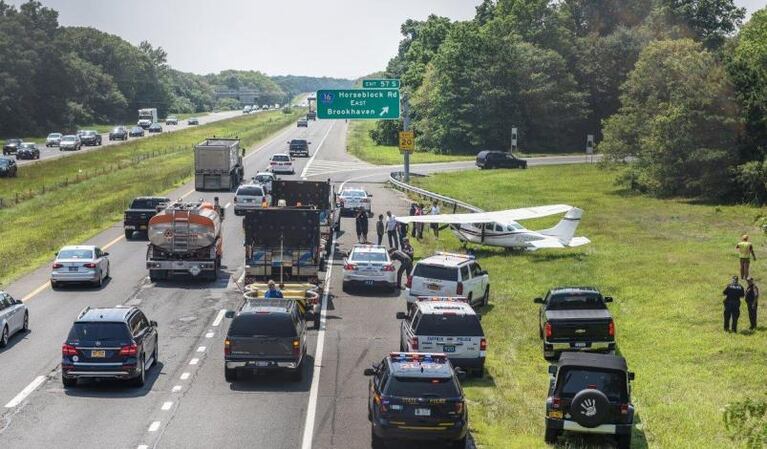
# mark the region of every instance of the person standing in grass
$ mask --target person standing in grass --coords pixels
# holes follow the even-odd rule
[[[745,292],[745,301],[747,305],[748,312],[750,324],[750,330],[755,330],[757,326],[757,312],[758,306],[759,290],[754,281],[752,277],[748,277],[747,282],[747,286]]]
[[[741,279],[747,279],[749,276],[749,267],[751,259],[756,260],[756,257],[754,252],[752,243],[749,240],[749,236],[744,234],[741,239],[741,240],[736,246],[737,251],[739,252],[740,268],[740,275]]]
[[[733,276],[730,284],[726,286],[723,292],[725,296],[724,303],[724,331],[737,333],[737,323],[740,312],[740,299],[745,296],[745,292],[743,288],[739,283],[738,276]],[[731,321],[732,326],[729,325]]]
[[[384,217],[383,214],[379,214],[378,221],[376,222],[377,244],[378,246],[382,245],[383,238],[385,231],[385,226],[383,220]]]
[[[430,215],[439,215],[440,213],[440,209],[437,202],[435,201],[432,206],[430,211]],[[434,236],[438,238],[439,236],[439,224],[437,223],[433,223],[432,222],[431,227],[434,233]]]

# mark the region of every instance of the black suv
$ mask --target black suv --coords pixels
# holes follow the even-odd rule
[[[476,165],[481,169],[504,168],[518,168],[527,169],[527,161],[517,158],[510,154],[499,151],[482,151],[477,154],[476,161]]]
[[[8,158],[0,157],[0,177],[16,177],[18,174],[18,167],[16,162],[12,159]]]
[[[457,377],[466,376],[464,372],[453,368],[445,354],[393,352],[379,363],[364,371],[365,376],[372,376],[369,389],[368,417],[372,424],[371,437],[373,449],[383,448],[387,439],[397,439],[442,441],[457,449],[465,449],[468,431],[468,413],[466,409],[465,397]]]
[[[545,442],[553,444],[563,431],[615,435],[618,449],[630,449],[634,414],[634,408],[630,396],[630,382],[634,380],[634,373],[628,371],[625,359],[614,355],[585,353],[566,353],[561,356],[558,364],[549,366],[550,385],[546,406],[545,431]]]
[[[158,340],[157,323],[149,320],[137,307],[92,308],[86,307],[76,319],[62,348],[62,382],[65,387],[75,387],[79,378],[109,378],[130,380],[132,385],[139,387],[144,385],[146,378],[146,371],[157,363],[158,351]]]
[[[22,143],[21,139],[13,138],[11,139],[7,139],[3,147],[3,155],[15,154]]]
[[[227,310],[226,317],[233,318],[224,343],[225,369],[225,380],[229,382],[236,381],[238,376],[238,370],[263,371],[283,370],[288,372],[292,380],[299,381],[303,378],[304,362],[307,350],[306,325],[296,301],[284,299],[256,299],[245,302],[237,313]]]
[[[555,358],[563,351],[615,351],[615,323],[605,303],[613,302],[612,297],[602,295],[595,287],[562,287],[552,289],[542,298],[535,298],[534,302],[540,304],[539,323],[539,336],[543,341],[543,352],[545,358]]]
[[[294,139],[288,142],[289,146],[289,153],[291,157],[302,156],[309,157],[309,146],[311,143],[304,139]]]
[[[78,132],[80,138],[82,145],[87,146],[98,146],[102,145],[102,136],[95,131],[91,130],[86,130]]]
[[[123,126],[117,126],[110,131],[109,136],[109,140],[112,141],[119,140],[123,141],[128,140],[128,129]]]

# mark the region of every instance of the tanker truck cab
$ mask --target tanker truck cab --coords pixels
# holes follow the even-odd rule
[[[186,275],[213,281],[217,279],[217,272],[220,266],[222,254],[221,217],[212,203],[201,201],[188,203],[174,203],[151,218],[148,225],[148,233],[149,243],[147,251],[146,264],[151,281],[164,280],[175,274]]]

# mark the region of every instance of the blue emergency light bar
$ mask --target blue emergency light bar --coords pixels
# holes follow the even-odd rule
[[[396,362],[421,362],[442,363],[446,363],[448,359],[447,355],[443,353],[418,353],[396,352],[390,352],[390,358]]]

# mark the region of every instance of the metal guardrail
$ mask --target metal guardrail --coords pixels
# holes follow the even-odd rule
[[[401,181],[404,172],[392,172],[389,177],[388,182],[396,188],[406,192],[409,192],[453,207],[453,213],[455,213],[459,208],[469,212],[476,213],[484,212],[484,210],[472,205],[446,196],[431,192],[427,190],[416,187]],[[410,176],[414,176],[412,172]]]

